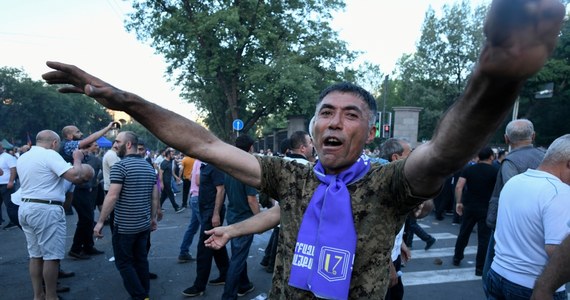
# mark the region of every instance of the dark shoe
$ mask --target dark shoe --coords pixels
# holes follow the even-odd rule
[[[194,286],[191,287],[186,289],[181,293],[185,296],[190,297],[200,296],[203,295],[205,290],[200,290]]]
[[[175,213],[180,213],[185,210],[185,207],[180,207],[177,209],[175,209]]]
[[[63,293],[68,292],[70,291],[70,287],[63,285],[62,285],[58,283],[56,288],[56,292],[59,293]]]
[[[453,265],[455,266],[459,266],[460,264],[460,262],[461,260],[454,258],[453,259]]]
[[[214,286],[217,285],[224,285],[225,283],[225,278],[219,277],[215,279],[209,281],[209,284]]]
[[[3,226],[3,230],[8,230],[12,229],[17,228],[17,225],[11,222],[9,223],[4,227]]]
[[[158,277],[159,276],[155,273],[149,272],[149,279],[157,279]]]
[[[424,249],[426,250],[426,251],[430,249],[436,241],[436,239],[432,237],[431,239],[426,242],[426,245]]]
[[[436,220],[440,221],[444,220],[444,219],[443,215],[439,215],[439,214],[435,216]]]
[[[83,250],[83,254],[84,253],[88,255],[98,255],[106,253],[103,251],[101,251],[95,248],[92,248],[88,250]]]
[[[71,210],[66,210],[65,213],[67,215],[73,215],[73,213],[74,215],[73,210],[69,209]]]
[[[264,257],[260,263],[261,266],[266,267],[269,265],[268,259],[267,259]]]
[[[65,272],[64,270],[60,269],[58,274],[58,278],[67,278],[75,276],[75,273],[73,272]]]
[[[186,253],[187,254],[182,254],[178,256],[178,260],[180,263],[184,263],[194,260],[192,256],[190,254]]]
[[[90,256],[85,254],[82,252],[78,253],[73,251],[69,251],[68,254],[69,256],[74,258],[76,259],[85,260],[90,259]]]
[[[475,271],[475,275],[478,276],[482,276],[483,271],[480,269],[476,269]]]
[[[245,296],[247,294],[251,292],[255,289],[254,285],[250,283],[248,287],[243,289],[239,288],[238,289],[237,296],[242,297],[240,296]]]

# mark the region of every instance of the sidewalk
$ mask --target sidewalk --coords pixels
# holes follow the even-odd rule
[[[178,263],[179,246],[190,217],[189,208],[179,214],[175,214],[169,203],[165,202],[164,218],[159,224],[159,229],[151,234],[152,245],[149,255],[150,271],[158,275],[158,279],[151,280],[150,299],[189,299],[181,294],[184,289],[191,286],[195,278],[196,270],[195,261],[187,263]],[[113,256],[109,228],[105,227],[103,231],[105,237],[95,242],[96,248],[105,252],[105,254],[94,256],[87,260],[77,260],[67,256],[60,264],[65,271],[73,271],[76,275],[70,278],[61,279],[60,283],[71,288],[70,292],[59,294],[64,299],[93,300],[129,299],[129,295],[123,287],[122,280],[113,262],[108,260]],[[16,300],[21,299],[33,299],[33,292],[28,271],[28,259],[25,236],[19,228],[7,230],[0,230],[0,288],[2,292],[0,299]],[[271,234],[271,230],[254,237],[248,260],[248,271],[250,279],[255,286],[255,290],[239,299],[251,299],[262,293],[267,293],[271,285],[271,274],[267,273],[259,264],[263,256],[263,252]],[[208,286],[204,295],[194,299],[220,299],[223,292],[223,286]],[[76,214],[67,217],[67,236],[66,253],[71,245],[76,223]],[[196,257],[196,243],[199,235],[197,233],[190,249],[192,256]],[[218,278],[218,273],[214,262],[210,279]],[[180,196],[176,201],[180,203]]]

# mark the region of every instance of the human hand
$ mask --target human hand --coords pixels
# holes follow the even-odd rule
[[[42,75],[42,78],[49,84],[63,84],[68,85],[57,89],[62,93],[81,93],[96,99],[99,103],[108,108],[114,110],[122,110],[124,103],[126,93],[73,65],[57,62],[47,61],[47,66],[55,70]]]
[[[93,235],[96,239],[103,238],[104,236],[102,233],[102,229],[104,224],[102,223],[104,222],[97,222],[93,230]]]
[[[457,203],[456,206],[456,213],[460,216],[464,215],[463,214],[464,207],[462,203]]]
[[[487,39],[482,50],[479,62],[478,69],[484,74],[494,77],[519,80],[523,80],[535,74],[540,70],[555,47],[565,12],[564,6],[557,0],[494,0],[488,13],[484,28],[484,32]]]
[[[158,227],[158,223],[156,219],[152,219],[151,222],[151,231],[156,231]]]
[[[212,221],[212,225],[213,227],[217,227],[221,225],[220,217],[219,213],[214,213],[211,220]]]
[[[401,248],[401,259],[403,263],[407,263],[408,261],[412,259],[412,255],[410,249],[404,244],[406,243],[402,243]]]
[[[390,279],[389,287],[392,287],[398,284],[398,276],[394,265],[393,262],[390,262],[389,265],[389,281]]]
[[[161,208],[159,208],[157,212],[157,222],[162,220],[163,216],[163,212]]]
[[[210,237],[204,241],[206,247],[217,250],[220,249],[226,245],[230,239],[230,237],[228,233],[227,234],[228,228],[228,226],[220,226],[222,227],[217,227],[207,231],[205,231],[205,234],[210,235]]]
[[[74,161],[83,161],[85,154],[82,150],[76,149],[72,154]]]
[[[8,189],[12,189],[14,186],[14,181],[9,181],[7,184],[6,188]]]

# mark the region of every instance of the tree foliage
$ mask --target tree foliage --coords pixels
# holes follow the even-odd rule
[[[419,135],[419,139],[429,139],[439,119],[445,110],[458,98],[466,83],[471,70],[476,60],[483,41],[482,26],[487,7],[481,6],[472,9],[469,1],[464,0],[450,5],[443,6],[441,17],[438,17],[434,9],[430,7],[426,13],[420,39],[417,43],[415,54],[404,54],[397,63],[397,79],[392,82],[394,89],[391,97],[395,98],[394,104],[400,105],[421,107]]]
[[[570,114],[570,88],[569,84],[570,76],[570,23],[567,19],[563,25],[558,43],[551,58],[547,62],[542,70],[536,75],[528,80],[520,96],[519,118],[526,118],[533,121],[536,133],[536,144],[546,147],[555,139],[560,136],[570,132],[570,125],[567,118]],[[555,84],[552,98],[542,99],[535,99],[535,93],[542,89],[545,83],[551,83]]]
[[[296,114],[312,114],[315,100],[320,90],[344,76],[354,74],[347,70],[339,70],[336,66],[345,65],[353,59],[353,53],[347,50],[345,43],[338,40],[337,34],[329,27],[330,11],[344,7],[343,1],[337,0],[314,1],[210,0],[178,1],[170,0],[140,0],[133,3],[134,11],[127,22],[127,29],[136,32],[140,40],[149,40],[158,53],[163,54],[168,64],[167,73],[183,90],[182,96],[206,113],[205,122],[210,129],[224,139],[228,140],[232,121],[237,118],[244,120],[244,133],[253,128],[260,119]]]
[[[33,141],[37,132],[46,129],[52,130],[60,134],[63,127],[72,124],[76,125],[85,133],[94,132],[104,127],[111,121],[111,117],[103,107],[90,98],[82,95],[70,94],[61,94],[52,86],[45,86],[42,81],[33,81],[20,69],[2,67],[0,71],[0,105],[0,138],[5,138],[18,144],[25,144],[28,133]]]

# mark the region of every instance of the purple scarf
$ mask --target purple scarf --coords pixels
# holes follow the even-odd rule
[[[354,225],[350,195],[346,186],[362,178],[371,168],[367,157],[363,155],[347,170],[337,175],[327,175],[319,161],[314,168],[314,172],[321,183],[316,189],[304,215],[298,235],[294,253],[289,283],[291,286],[312,292],[315,296],[328,299],[348,299],[352,269],[356,250],[357,236]]]

